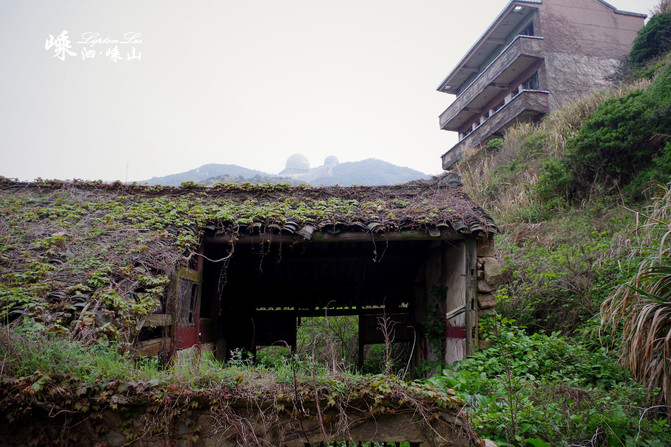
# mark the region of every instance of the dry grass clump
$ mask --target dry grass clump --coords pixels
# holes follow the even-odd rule
[[[521,123],[508,129],[499,145],[495,148],[485,145],[464,149],[464,156],[457,166],[468,195],[490,212],[503,223],[510,218],[526,220],[524,215],[519,214],[521,210],[528,210],[540,204],[533,191],[543,165],[548,160],[562,157],[566,150],[567,142],[576,135],[582,124],[596,109],[599,105],[609,99],[622,97],[634,90],[645,89],[652,81],[644,79],[603,92],[597,92],[570,103],[548,115],[539,124]]]
[[[654,7],[651,12],[654,14],[669,13],[671,13],[671,0],[661,0],[659,4]]]

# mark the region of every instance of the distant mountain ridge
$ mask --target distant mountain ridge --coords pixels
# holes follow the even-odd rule
[[[355,162],[346,162],[330,167],[330,171],[309,181],[310,184],[316,186],[320,185],[329,186],[336,185],[348,186],[357,184],[358,185],[375,186],[380,185],[405,183],[412,180],[425,179],[431,177],[421,172],[407,167],[401,167],[385,161],[373,158]]]
[[[206,183],[207,180],[217,177],[249,179],[256,177],[262,178],[269,177],[273,177],[272,175],[261,171],[246,168],[232,164],[207,164],[185,172],[159,177],[153,177],[149,180],[140,182],[150,185],[157,185],[178,186],[184,182],[191,181],[195,183]]]
[[[431,177],[419,171],[373,158],[355,162],[332,163],[310,169],[309,167],[299,170],[285,170],[278,174],[271,174],[231,164],[209,164],[184,172],[161,177],[154,177],[142,183],[153,185],[179,186],[183,182],[201,183],[209,186],[218,183],[242,182],[257,183],[279,183],[284,182],[292,184],[305,183],[315,186],[322,185],[326,186],[339,185],[343,186],[360,185],[373,186],[378,185],[403,183],[413,180]]]

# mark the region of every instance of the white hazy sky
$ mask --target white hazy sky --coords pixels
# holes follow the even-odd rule
[[[456,142],[455,134],[439,130],[437,117],[454,98],[434,89],[509,1],[505,0],[221,0],[217,1],[145,0],[0,0],[0,175],[25,179],[40,177],[66,179],[138,180],[180,172],[209,163],[231,163],[272,173],[280,172],[291,153],[304,153],[315,167],[329,155],[336,155],[341,162],[377,158],[432,174],[440,172],[440,155]],[[82,59],[82,34],[98,33],[100,38],[122,40],[127,32],[141,33],[141,43],[117,45],[123,58],[141,54],[141,59],[113,61],[105,55],[116,45],[102,43],[86,48],[97,52],[94,58]],[[75,56],[55,57],[55,47],[44,49],[49,35],[57,36],[67,29]],[[618,9],[647,13],[659,0],[612,0]]]

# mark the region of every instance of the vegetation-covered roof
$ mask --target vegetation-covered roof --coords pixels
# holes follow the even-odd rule
[[[497,229],[490,217],[464,194],[457,178],[444,176],[400,185],[372,187],[291,187],[287,185],[238,185],[224,184],[209,188],[186,183],[179,187],[152,187],[114,183],[51,180],[26,183],[0,178],[0,317],[5,321],[21,318],[32,318],[50,331],[70,331],[74,337],[95,338],[101,333],[131,343],[146,314],[161,311],[160,299],[174,266],[187,263],[196,250],[205,230],[234,237],[246,234],[271,233],[297,233],[309,239],[315,231],[341,232],[354,231],[381,235],[406,230],[419,230],[435,235],[448,233],[453,237],[491,233]]]

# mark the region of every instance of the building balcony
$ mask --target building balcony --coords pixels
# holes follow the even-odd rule
[[[450,106],[439,116],[440,127],[444,130],[457,131],[476,116],[486,115],[490,111],[483,109],[502,93],[513,90],[520,81],[520,76],[543,58],[543,38],[530,36],[517,36],[478,76],[469,86],[464,89]]]
[[[468,134],[464,138],[441,157],[443,169],[447,170],[462,157],[464,147],[472,147],[480,145],[493,136],[502,136],[505,129],[511,125],[520,122],[534,121],[549,112],[549,91],[523,90],[476,128]]]

